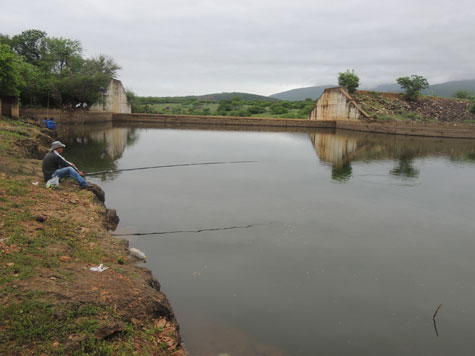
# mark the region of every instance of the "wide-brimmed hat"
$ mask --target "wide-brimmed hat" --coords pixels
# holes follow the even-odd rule
[[[59,141],[56,141],[52,142],[52,143],[50,151],[52,151],[58,148],[62,148],[67,147],[64,144]]]

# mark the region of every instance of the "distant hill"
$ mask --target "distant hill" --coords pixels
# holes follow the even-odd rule
[[[188,96],[158,97],[154,97],[150,96],[145,97],[137,96],[135,100],[139,104],[145,105],[146,104],[174,103],[181,103],[184,101],[192,100],[217,102],[221,100],[230,100],[237,97],[244,101],[252,101],[273,102],[280,101],[277,99],[264,96],[246,93],[234,92],[230,93],[218,93],[195,96],[196,95]]]
[[[218,93],[202,95],[198,96],[194,96],[197,100],[204,101],[212,101],[229,100],[238,97],[243,100],[250,101],[278,101],[278,99],[254,94],[235,92],[229,93]]]
[[[335,85],[324,85],[322,86],[317,86],[301,88],[294,89],[287,91],[270,95],[270,98],[276,98],[274,99],[293,101],[305,100],[306,98],[310,98],[314,100],[318,99],[321,95],[325,89],[337,86]]]
[[[442,97],[452,97],[457,91],[462,90],[473,92],[475,95],[475,79],[469,80],[451,81],[443,83],[431,85],[426,90],[422,91],[422,94]],[[271,95],[270,98],[275,98],[275,99],[292,101],[305,100],[306,98],[310,98],[314,100],[318,99],[326,88],[334,87],[337,85],[325,85],[321,86],[318,86],[299,88]],[[390,92],[398,93],[403,91],[397,83],[392,84],[383,84],[376,87],[367,89],[371,91]]]
[[[469,91],[475,93],[475,79],[470,80],[452,81],[431,85],[430,84],[429,88],[422,91],[422,94],[427,95],[443,97],[452,97],[456,92],[460,90]],[[401,92],[403,91],[397,83],[392,84],[386,84],[380,85],[370,90],[376,91],[387,92]]]

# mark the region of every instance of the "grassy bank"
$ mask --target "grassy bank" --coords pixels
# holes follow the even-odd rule
[[[0,355],[183,355],[176,321],[167,299],[159,290],[159,284],[146,269],[137,267],[128,256],[127,242],[113,238],[105,227],[106,208],[91,192],[78,189],[75,181],[62,181],[59,190],[46,189],[42,180],[40,157],[44,154],[51,139],[37,127],[18,121],[0,118]],[[110,268],[103,272],[94,272],[89,269],[101,263]]]

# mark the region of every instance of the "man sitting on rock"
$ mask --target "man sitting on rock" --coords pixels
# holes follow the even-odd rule
[[[71,177],[75,179],[79,184],[80,188],[84,189],[89,187],[88,184],[84,178],[85,174],[76,168],[74,164],[66,160],[61,154],[63,152],[65,145],[59,141],[54,141],[49,152],[45,156],[43,160],[42,167],[45,182],[47,182],[51,179],[57,177],[60,179],[62,178]]]

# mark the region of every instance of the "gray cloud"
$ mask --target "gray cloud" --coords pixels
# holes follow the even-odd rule
[[[114,58],[123,68],[119,75],[124,84],[140,95],[185,95],[227,91],[242,91],[266,95],[297,87],[328,84],[335,84],[338,72],[354,68],[365,87],[394,81],[399,75],[422,74],[432,83],[450,80],[475,78],[475,29],[473,22],[475,11],[471,1],[385,0],[293,1],[237,0],[137,0],[133,2],[121,0],[84,1],[20,0],[2,5],[0,16],[0,33],[13,35],[31,27],[46,31],[51,36],[60,36],[81,40],[87,56],[106,54]]]

